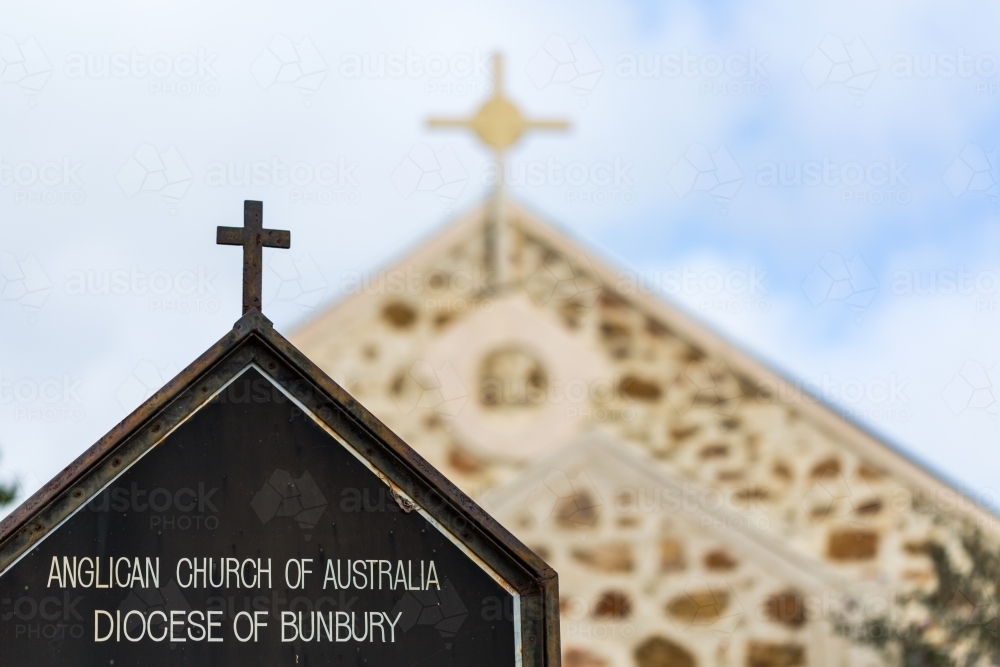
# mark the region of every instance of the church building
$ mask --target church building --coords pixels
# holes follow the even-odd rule
[[[996,537],[996,518],[927,471],[690,318],[509,197],[500,186],[486,203],[452,221],[432,239],[393,265],[358,282],[356,290],[292,334],[292,342],[412,447],[559,572],[562,654],[565,667],[769,667],[882,665],[884,658],[867,643],[837,631],[838,618],[908,613],[896,601],[897,593],[935,586],[935,574],[926,543],[952,544],[974,526]],[[473,119],[462,122],[500,152],[532,126],[498,90]]]

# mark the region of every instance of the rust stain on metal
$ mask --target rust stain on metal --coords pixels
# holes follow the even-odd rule
[[[375,470],[376,476],[388,486],[391,496],[404,513],[410,513],[415,509],[419,509],[413,501],[404,495],[400,489],[385,475],[381,471]]]

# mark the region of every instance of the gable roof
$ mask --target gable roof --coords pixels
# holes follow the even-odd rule
[[[647,499],[684,499],[669,515],[728,544],[741,556],[753,559],[759,567],[805,590],[818,591],[825,589],[846,590],[852,582],[826,564],[790,548],[755,529],[753,524],[717,503],[713,503],[705,489],[693,488],[690,482],[648,460],[644,460],[619,443],[618,439],[603,431],[592,429],[583,434],[552,456],[534,463],[512,484],[489,492],[481,502],[492,514],[501,516],[545,482],[546,476],[553,471],[584,470],[590,479],[606,480],[632,492],[632,497],[645,495]],[[656,489],[653,494],[642,494],[643,489]],[[637,498],[628,498],[629,504],[638,504]],[[617,502],[604,497],[603,502]]]
[[[559,664],[557,574],[352,397],[275,330],[268,319],[253,309],[234,324],[234,328],[0,523],[0,574],[4,573],[148,451],[161,442],[249,366],[256,367],[302,405],[326,429],[339,435],[368,462],[406,513],[415,509],[438,524],[460,547],[495,571],[520,599],[522,624],[518,631],[530,640],[522,643],[521,664],[528,667]]]
[[[648,637],[662,637],[698,656],[698,663],[712,664],[719,653],[730,655],[732,665],[748,662],[748,645],[758,640],[806,646],[807,665],[867,664],[836,631],[840,603],[847,600],[882,600],[890,598],[892,588],[872,581],[859,581],[755,527],[768,519],[765,511],[752,517],[731,512],[710,489],[703,489],[651,460],[638,455],[616,437],[592,428],[550,457],[531,463],[515,481],[484,496],[483,504],[497,519],[517,529],[519,535],[559,570],[563,600],[565,652],[592,650],[596,658],[618,656],[617,664]],[[795,600],[807,600],[808,617],[794,621]],[[702,607],[703,616],[686,616],[692,604]],[[621,632],[612,632],[607,626],[618,621]],[[609,600],[617,600],[612,612],[608,613]]]
[[[887,471],[913,491],[940,502],[941,507],[957,507],[960,514],[992,532],[1000,532],[998,516],[910,456],[843,415],[817,397],[786,381],[782,375],[661,297],[641,290],[624,295],[614,287],[619,280],[618,270],[565,231],[551,225],[516,201],[508,200],[503,203],[509,214],[507,223],[524,235],[538,240],[578,265],[579,270],[593,274],[594,280],[622,301],[653,318],[693,348],[701,351],[707,356],[722,360],[734,375],[749,379],[752,385],[759,387],[773,386],[794,387],[777,401],[788,405],[803,419],[878,469]],[[393,263],[392,267],[428,265],[457,246],[476,237],[484,237],[488,204],[483,204],[458,217],[432,237]],[[339,301],[294,332],[293,337],[302,348],[321,344],[325,335],[338,324],[359,316],[372,300],[362,292]]]

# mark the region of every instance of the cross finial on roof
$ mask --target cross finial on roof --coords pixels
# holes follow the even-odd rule
[[[519,110],[503,93],[503,57],[498,53],[493,56],[493,95],[470,118],[432,118],[428,120],[430,127],[465,127],[473,129],[482,141],[500,154],[515,143],[526,130],[537,129],[565,130],[570,126],[565,120],[544,119],[532,120],[524,117]]]
[[[270,247],[286,249],[290,248],[290,231],[264,229],[262,225],[262,201],[244,200],[244,226],[239,228],[219,226],[217,230],[217,244],[226,245],[243,245],[244,266],[243,271],[243,315],[252,310],[261,311],[262,277],[262,247]]]
[[[471,128],[485,144],[495,152],[498,165],[496,186],[487,212],[486,227],[487,264],[490,268],[490,277],[487,282],[491,290],[503,289],[509,282],[508,262],[510,249],[503,202],[504,176],[503,153],[511,146],[528,130],[538,129],[561,130],[569,129],[568,121],[553,119],[527,119],[513,103],[503,94],[503,58],[498,52],[493,57],[493,94],[470,118],[430,118],[428,124],[432,127],[454,127]]]

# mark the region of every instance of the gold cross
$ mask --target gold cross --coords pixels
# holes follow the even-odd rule
[[[471,118],[430,118],[428,124],[432,127],[460,127],[473,129],[482,141],[495,151],[498,163],[497,183],[486,212],[486,262],[490,270],[487,286],[488,291],[493,294],[508,287],[511,282],[509,261],[510,257],[510,242],[506,221],[503,192],[505,167],[503,163],[503,152],[517,142],[525,131],[535,129],[566,130],[569,126],[567,121],[550,119],[528,120],[503,93],[503,57],[498,53],[493,55],[493,94]]]
[[[526,119],[512,102],[503,95],[503,63],[501,54],[494,54],[493,59],[493,96],[484,103],[472,117],[464,119],[456,118],[430,118],[428,124],[432,127],[464,127],[473,129],[484,143],[491,147],[499,154],[515,143],[526,130],[539,129],[566,130],[569,126],[567,121],[546,119],[536,120]]]

